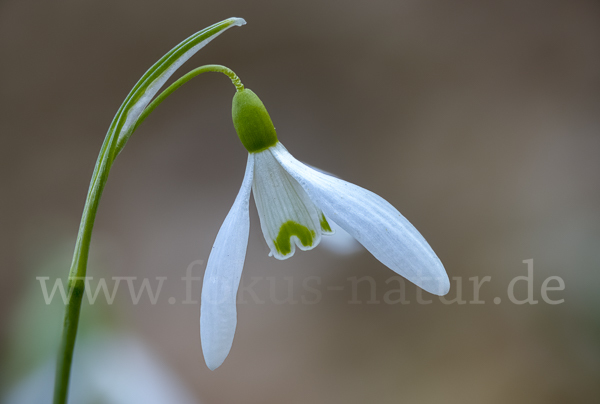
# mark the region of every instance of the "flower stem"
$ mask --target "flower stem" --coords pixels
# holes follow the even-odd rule
[[[227,75],[231,80],[237,91],[243,91],[244,87],[239,77],[230,69],[221,65],[205,65],[194,69],[183,76],[172,84],[153,100],[142,113],[134,126],[134,130],[145,120],[148,115],[170,95],[176,90],[188,81],[202,73],[209,72],[218,72]],[[117,152],[121,152],[118,144],[117,146]]]
[[[68,391],[70,372],[79,319],[81,303],[84,292],[84,284],[82,280],[73,282],[69,282],[68,291],[70,298],[69,303],[65,312],[63,328],[63,337],[60,345],[56,373],[56,383],[54,393],[54,403],[65,403],[68,395]]]
[[[110,126],[99,154],[90,184],[82,216],[68,279],[68,301],[65,308],[62,336],[59,348],[55,378],[54,395],[53,404],[63,404],[67,402],[72,361],[78,326],[82,300],[84,293],[88,257],[93,227],[101,196],[114,160],[139,124],[160,102],[154,103],[152,109],[146,113],[149,102],[178,67],[211,40],[230,27],[245,25],[245,20],[237,18],[229,18],[196,33],[179,44],[166,54],[147,71],[133,88],[117,112]],[[230,76],[239,90],[241,85],[238,78],[227,67],[219,70]],[[161,100],[167,97],[163,92]]]

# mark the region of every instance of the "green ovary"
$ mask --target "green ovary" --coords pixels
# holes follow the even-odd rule
[[[296,236],[304,247],[312,246],[315,233],[314,231],[310,230],[305,226],[293,221],[286,221],[280,228],[278,236],[274,241],[275,247],[279,253],[285,256],[291,252],[291,237]]]
[[[255,93],[248,89],[238,90],[234,96],[232,106],[232,115],[234,126],[239,138],[246,149],[251,153],[257,153],[273,146],[277,143],[277,136],[274,126],[268,113],[262,102]]]

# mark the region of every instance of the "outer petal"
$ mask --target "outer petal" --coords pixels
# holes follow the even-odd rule
[[[220,366],[228,355],[232,345],[237,321],[236,308],[236,296],[245,259],[249,232],[249,201],[254,169],[254,156],[249,154],[245,175],[241,188],[230,211],[220,229],[209,257],[204,277],[201,301],[201,311],[200,324],[202,348],[207,366],[212,370]]]
[[[442,264],[427,242],[415,228],[389,203],[377,195],[365,189],[314,170],[296,160],[279,142],[277,145],[271,148],[273,155],[292,177],[296,179],[316,205],[324,211],[327,216],[354,237],[380,261],[391,269],[427,291],[439,295],[445,295],[449,289],[449,280]]]
[[[272,155],[270,148],[261,152],[255,153],[255,171],[253,185],[253,193],[257,208],[264,237],[274,257],[278,259],[287,259],[294,254],[296,246],[302,250],[309,250],[317,246],[321,239],[321,221],[326,219],[319,217],[320,212],[297,181],[286,172]]]

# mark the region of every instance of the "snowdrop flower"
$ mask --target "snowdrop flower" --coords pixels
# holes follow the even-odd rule
[[[296,160],[278,140],[272,121],[262,102],[252,90],[242,89],[234,95],[232,112],[234,126],[242,143],[249,153],[243,183],[232,207],[219,231],[207,264],[202,293],[200,326],[203,352],[208,367],[213,370],[221,365],[231,349],[236,326],[236,297],[245,258],[249,232],[249,199],[252,190],[266,242],[275,258],[282,260],[293,256],[296,249],[309,250],[317,247],[323,235],[331,234],[329,218],[350,234],[387,267],[429,292],[439,295],[445,295],[449,289],[449,280],[441,262],[423,237],[391,204],[370,191],[315,170]]]

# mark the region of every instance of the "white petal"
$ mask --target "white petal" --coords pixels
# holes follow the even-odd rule
[[[365,189],[314,170],[296,160],[279,142],[278,144],[270,149],[275,157],[291,176],[295,178],[308,194],[312,201],[332,220],[354,237],[380,261],[391,269],[427,291],[439,295],[445,295],[449,289],[449,280],[442,264],[427,242],[415,228],[389,203],[377,195]]]
[[[300,185],[281,166],[273,156],[269,149],[255,154],[255,169],[253,185],[253,192],[259,216],[263,234],[273,256],[279,259],[285,259],[291,257],[295,251],[295,246],[303,250],[308,250],[317,246],[321,238],[321,228],[318,210]]]
[[[232,345],[237,321],[236,308],[236,296],[245,259],[249,232],[249,201],[254,169],[254,157],[251,153],[248,158],[244,179],[240,190],[231,209],[221,227],[208,260],[204,278],[201,301],[201,311],[200,324],[202,348],[207,366],[212,370],[220,366],[228,355]]]

